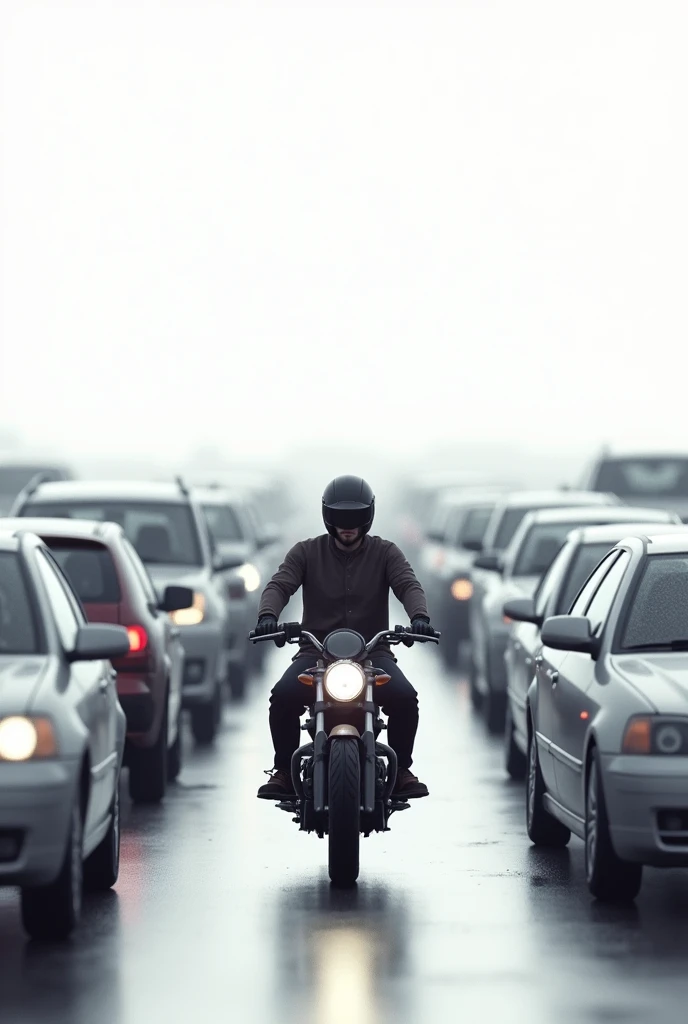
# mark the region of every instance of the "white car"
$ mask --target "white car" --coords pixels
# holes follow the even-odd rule
[[[67,935],[79,920],[83,883],[94,889],[107,889],[116,882],[119,864],[119,781],[125,740],[126,720],[117,698],[116,675],[109,660],[129,653],[130,645],[126,630],[122,626],[88,624],[78,599],[48,548],[33,533],[0,529],[0,885],[20,886],[23,926],[32,937],[55,938]]]

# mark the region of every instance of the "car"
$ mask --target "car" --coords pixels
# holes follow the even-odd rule
[[[657,523],[664,522],[663,530],[672,532],[685,528],[667,524],[681,522],[676,514],[659,510],[645,510],[643,523],[634,523],[636,509],[618,508],[615,512],[615,523],[602,526],[582,526],[571,531],[556,557],[540,580],[534,595],[506,600],[503,609],[504,615],[514,623],[509,634],[505,656],[507,702],[504,737],[506,770],[513,780],[525,778],[527,759],[527,693],[542,646],[540,630],[546,617],[567,613],[586,579],[609,550],[627,534],[657,529]]]
[[[34,480],[39,478],[46,481],[69,480],[74,478],[73,472],[67,465],[30,460],[4,461],[0,462],[0,516],[6,516],[21,491]]]
[[[632,902],[641,887],[643,866],[688,866],[688,697],[687,678],[688,530],[625,537],[605,556],[581,589],[568,615],[548,617],[542,625],[543,649],[528,694],[528,757],[526,825],[531,842],[540,847],[564,847],[572,832],[584,840],[586,878],[591,894],[602,901]]]
[[[163,799],[168,781],[178,778],[182,764],[182,686],[184,654],[179,628],[172,623],[169,615],[192,606],[194,594],[189,587],[169,585],[160,600],[145,566],[118,524],[85,520],[17,518],[0,522],[4,529],[27,529],[39,536],[49,548],[79,597],[89,621],[117,623],[125,626],[130,640],[130,652],[113,663],[117,673],[117,693],[127,720],[127,743],[125,749],[125,764],[129,769],[129,793],[134,803],[155,803]]]
[[[418,573],[425,590],[431,619],[442,634],[442,642],[438,649],[445,667],[451,670],[459,665],[461,646],[469,638],[470,604],[473,592],[472,569],[476,548],[480,547],[491,515],[501,492],[492,490],[468,490],[444,493],[438,501],[418,557]]]
[[[621,452],[613,453],[606,448],[585,472],[582,486],[590,490],[613,492],[626,504],[669,509],[678,512],[684,522],[688,522],[688,453],[667,453]]]
[[[71,933],[80,916],[83,885],[96,890],[110,889],[117,879],[119,863],[119,788],[126,724],[116,691],[116,675],[110,660],[126,656],[130,646],[126,630],[121,625],[88,623],[77,596],[50,550],[29,531],[0,528],[0,885],[20,887],[22,920],[27,933],[34,938],[59,938]]]
[[[506,706],[506,677],[503,658],[511,624],[504,620],[502,605],[506,597],[534,589],[538,577],[531,564],[525,571],[522,563],[516,564],[524,536],[520,533],[515,549],[512,543],[525,516],[534,511],[567,507],[571,507],[571,516],[564,519],[569,529],[576,525],[576,507],[589,506],[593,508],[609,505],[618,505],[618,499],[611,495],[564,491],[524,491],[508,493],[497,502],[485,532],[480,552],[474,560],[472,577],[473,593],[470,605],[470,653],[469,672],[471,701],[476,709],[482,711],[489,731],[495,733],[503,731]],[[507,548],[511,552],[505,561]],[[557,553],[553,550],[550,559]]]
[[[247,655],[240,623],[232,618],[225,574],[230,567],[219,552],[214,552],[203,513],[182,480],[173,483],[79,481],[40,484],[16,503],[13,514],[20,517],[53,517],[115,522],[119,524],[147,567],[159,595],[170,584],[189,586],[194,592],[193,607],[171,613],[172,620],[179,629],[185,653],[183,684],[183,706],[189,709],[193,735],[199,744],[212,744],[221,720],[224,687],[233,664],[242,664]]]

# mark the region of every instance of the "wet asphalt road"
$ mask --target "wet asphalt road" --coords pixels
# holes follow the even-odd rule
[[[269,682],[289,656],[275,651],[245,707],[227,709],[222,737],[213,751],[193,751],[189,742],[182,778],[158,810],[126,808],[120,880],[114,892],[88,901],[80,933],[64,946],[46,947],[24,941],[15,894],[0,890],[0,1021],[25,1024],[134,1024],[236,1021],[317,1024],[466,1020],[547,1022],[676,1021],[686,1019],[688,935],[688,872],[649,871],[636,907],[616,910],[592,903],[584,886],[582,844],[574,839],[566,852],[535,852],[524,837],[522,787],[504,780],[499,743],[489,739],[471,713],[464,679],[443,677],[434,651],[415,649],[399,657],[421,694],[421,723],[415,767],[429,785],[432,796],[392,819],[392,832],[363,841],[361,879],[355,892],[332,891],[327,880],[325,842],[300,834],[288,815],[253,795],[271,761],[266,711]]]

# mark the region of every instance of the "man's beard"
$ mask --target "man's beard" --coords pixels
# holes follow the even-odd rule
[[[350,547],[354,545],[360,541],[361,537],[357,535],[357,536],[349,539],[345,539],[338,535],[338,539],[341,544],[346,547]]]

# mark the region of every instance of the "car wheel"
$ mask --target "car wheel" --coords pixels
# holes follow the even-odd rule
[[[483,704],[483,713],[488,732],[493,735],[503,734],[505,727],[506,701],[506,694],[502,692],[498,692],[488,689]]]
[[[120,849],[120,808],[119,775],[118,777],[112,804],[110,825],[104,838],[84,863],[84,886],[91,891],[104,891],[109,889],[116,883],[119,871]]]
[[[81,913],[83,886],[83,827],[80,794],[77,794],[71,811],[69,833],[66,850],[60,871],[55,881],[48,885],[23,888],[21,894],[21,911],[24,928],[33,939],[59,939],[68,936],[77,924]]]
[[[168,750],[167,770],[168,778],[168,782],[175,782],[181,771],[183,763],[183,724],[181,712],[178,716],[176,737],[172,745]]]
[[[246,691],[246,666],[243,664],[233,664],[229,666],[228,681],[231,698],[235,701],[241,701],[245,697]]]
[[[166,703],[158,735],[152,747],[146,748],[131,748],[129,762],[129,793],[133,803],[158,803],[163,799],[166,791],[168,770],[167,762],[168,752],[168,707]]]
[[[604,796],[599,755],[595,748],[590,764],[586,795],[585,850],[586,877],[590,893],[600,901],[623,903],[632,902],[639,893],[642,882],[642,865],[625,861],[618,857],[612,844]]]
[[[515,742],[513,721],[510,702],[507,697],[505,728],[504,736],[505,742],[505,767],[508,774],[513,780],[521,781],[526,778],[527,764],[527,759]]]
[[[208,745],[214,742],[222,716],[222,704],[221,687],[217,683],[212,700],[207,703],[196,705],[191,708],[191,727],[194,738],[199,745]]]
[[[569,843],[571,831],[546,811],[543,801],[545,787],[540,767],[535,734],[531,728],[528,749],[528,768],[526,794],[526,819],[528,836],[536,846],[563,848]]]
[[[482,707],[483,699],[482,695],[477,687],[477,670],[471,653],[469,664],[469,690],[472,705],[474,709],[479,711]]]

